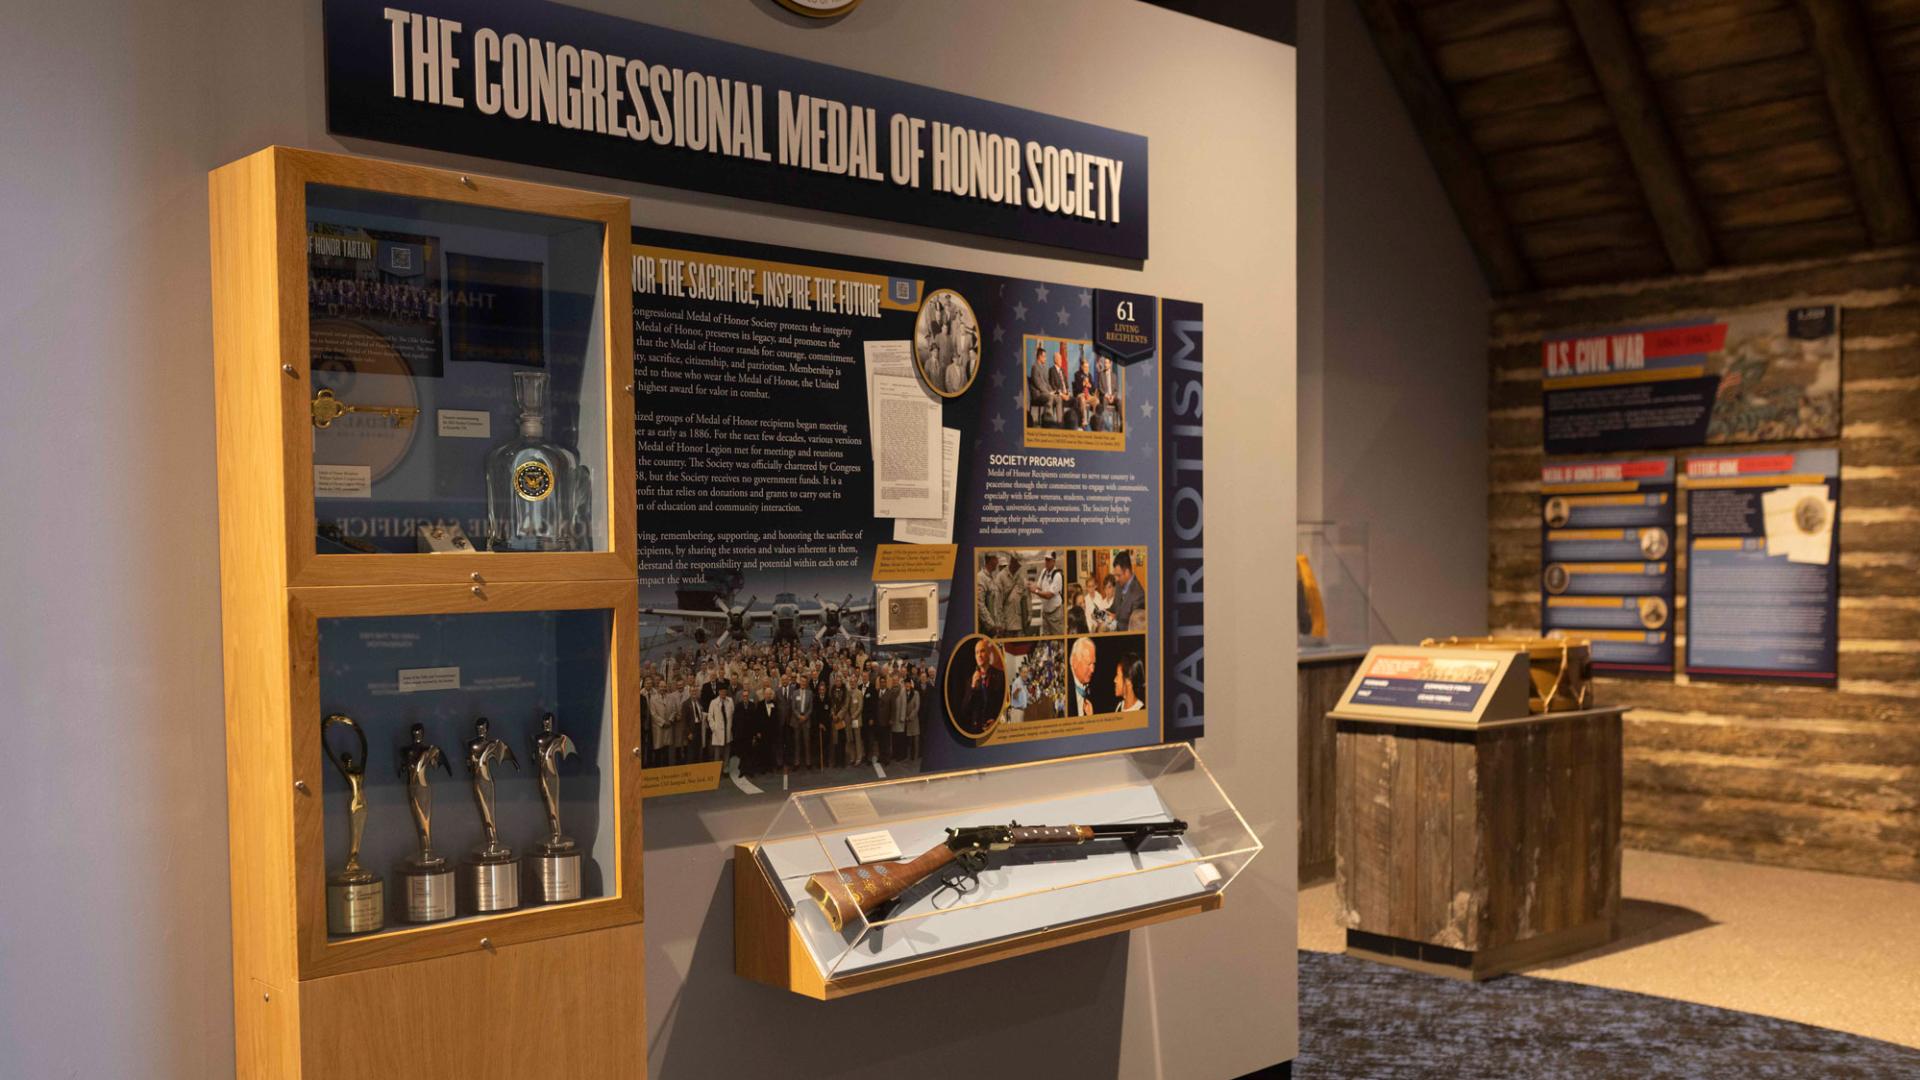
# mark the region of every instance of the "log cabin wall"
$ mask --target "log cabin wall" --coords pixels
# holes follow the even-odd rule
[[[1602,327],[1836,297],[1842,308],[1842,434],[1837,442],[1716,447],[1738,451],[1837,445],[1842,459],[1838,689],[1662,679],[1598,679],[1598,701],[1632,706],[1625,719],[1624,842],[1630,847],[1920,881],[1920,250],[1906,250],[1625,285],[1573,288],[1506,302],[1493,313],[1490,338],[1489,623],[1497,630],[1538,631],[1540,606],[1539,480],[1542,457],[1540,338]],[[1676,631],[1684,653],[1686,618],[1684,545]]]
[[[1635,705],[1625,720],[1625,841],[1628,846],[1920,880],[1920,247],[1920,0],[1332,0],[1353,3],[1365,21],[1494,296],[1490,338],[1489,625],[1531,631],[1539,625],[1540,337],[1550,334],[1836,297],[1842,307],[1843,365],[1840,657],[1838,689],[1655,680],[1601,680],[1601,701]]]

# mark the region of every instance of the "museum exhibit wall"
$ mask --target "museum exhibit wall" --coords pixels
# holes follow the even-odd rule
[[[1146,5],[1083,0],[936,5],[873,0],[839,23],[815,25],[762,0],[585,5],[645,21],[1146,134],[1154,160],[1152,258],[1142,269],[1064,258],[1045,249],[331,137],[324,119],[319,3],[308,0],[36,7],[15,13],[1,49],[9,81],[4,179],[6,390],[0,397],[5,460],[32,498],[0,536],[5,565],[0,682],[12,710],[0,810],[18,831],[0,900],[0,1055],[8,1075],[206,1077],[230,1074],[233,1061],[207,245],[207,170],[272,143],[350,151],[630,195],[636,222],[710,235],[1194,298],[1207,304],[1216,367],[1210,372],[1212,648],[1206,759],[1268,846],[1218,913],[822,1005],[733,975],[729,847],[761,834],[780,799],[710,814],[652,799],[646,812],[648,1017],[654,1076],[947,1074],[979,1068],[1000,1076],[1235,1076],[1291,1057],[1297,1048],[1294,948],[1294,635],[1274,627],[1271,613],[1290,609],[1285,565],[1295,526],[1294,74],[1292,49]],[[474,1019],[475,1040],[527,1038]]]
[[[1301,212],[1300,518],[1370,524],[1371,559],[1376,640],[1418,641],[1425,636],[1484,631],[1486,535],[1472,511],[1484,497],[1486,401],[1481,389],[1489,304],[1485,282],[1409,118],[1351,0],[1301,5]]]
[[[1695,680],[1684,676],[1596,681],[1599,702],[1634,706],[1625,716],[1624,842],[1631,847],[1920,881],[1920,562],[1920,291],[1920,253],[1910,248],[1884,254],[1727,272],[1640,284],[1570,289],[1505,301],[1491,317],[1488,525],[1492,542],[1489,619],[1497,632],[1537,630],[1540,614],[1541,338],[1607,326],[1667,324],[1693,316],[1756,307],[1778,310],[1816,300],[1840,305],[1842,426],[1839,440],[1720,447],[1740,452],[1837,446],[1842,480],[1837,539],[1840,563],[1838,688]],[[1677,625],[1684,643],[1687,608],[1682,598]]]

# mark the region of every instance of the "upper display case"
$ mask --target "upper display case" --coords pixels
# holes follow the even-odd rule
[[[462,579],[611,578],[633,573],[633,422],[628,203],[623,199],[390,163],[273,147],[242,163],[272,180],[251,185],[247,209],[216,223],[215,261],[247,259],[279,286],[248,301],[272,308],[273,318],[251,319],[245,348],[281,374],[279,413],[287,454],[284,494],[290,576],[294,585],[393,583]]]
[[[759,843],[740,847],[736,859],[736,970],[743,975],[822,999],[1211,909],[1262,846],[1188,743],[1176,743],[1021,765],[921,777],[793,794]]]
[[[1376,640],[1375,627],[1377,621],[1371,603],[1368,529],[1364,522],[1302,522],[1297,527],[1297,608],[1300,655],[1304,659],[1337,652],[1362,652]]]

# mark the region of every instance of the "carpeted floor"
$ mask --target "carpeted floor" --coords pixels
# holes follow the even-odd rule
[[[1304,951],[1299,953],[1301,1051],[1293,1066],[1295,1077],[1382,1080],[1409,1078],[1736,1078],[1740,1080],[1783,1078],[1920,1078],[1920,1050],[1784,1020],[1616,990],[1518,975],[1475,984],[1419,974],[1342,955]]]
[[[1627,850],[1623,862],[1623,901],[1616,940],[1610,945],[1529,969],[1525,975],[1649,995],[1802,1023],[1920,1050],[1920,884]],[[1303,889],[1299,898],[1299,948],[1335,954],[1344,950],[1344,932],[1336,922],[1332,882]]]

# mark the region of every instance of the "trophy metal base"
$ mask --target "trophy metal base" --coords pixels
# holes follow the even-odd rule
[[[456,916],[456,887],[454,870],[442,860],[436,865],[419,866],[411,865],[402,868],[400,875],[405,903],[404,920],[411,923],[429,923],[448,920]]]
[[[520,861],[516,856],[498,860],[470,861],[463,866],[473,913],[482,914],[512,910],[519,906]]]
[[[549,851],[537,850],[532,861],[539,902],[548,903],[575,901],[581,898],[581,874],[582,856],[577,850]]]
[[[385,903],[383,882],[376,876],[350,878],[334,877],[327,883],[327,917],[329,933],[335,935],[358,935],[380,930],[384,924]]]

